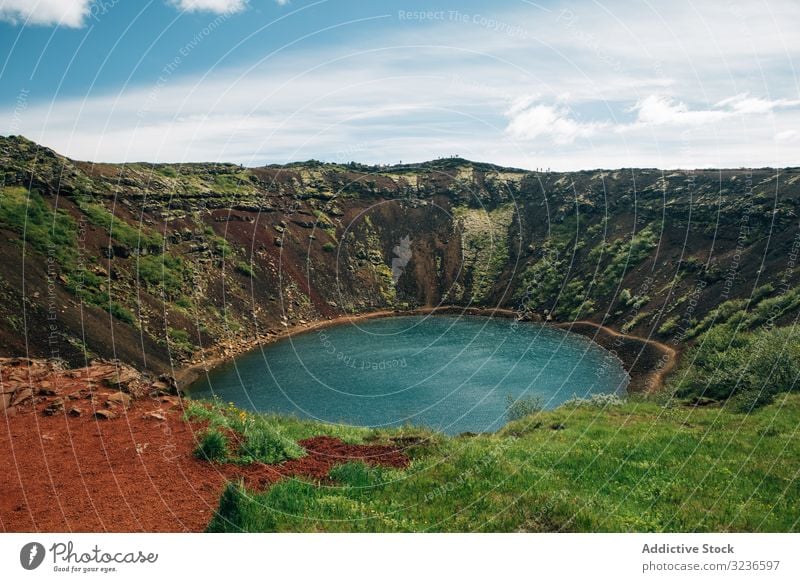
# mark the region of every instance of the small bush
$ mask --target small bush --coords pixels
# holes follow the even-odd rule
[[[334,251],[336,247],[333,243],[329,242],[326,242],[322,247],[325,252],[332,252]]]
[[[241,447],[239,453],[243,462],[259,461],[268,464],[276,464],[288,459],[299,458],[305,454],[304,449],[295,442],[267,426],[260,426],[250,427],[247,431],[245,443]]]
[[[196,457],[211,462],[224,462],[227,458],[228,438],[220,431],[216,429],[209,429],[203,434],[197,447],[194,452]]]
[[[678,326],[679,321],[677,317],[671,317],[662,323],[657,332],[661,335],[667,335],[674,331]]]
[[[684,372],[675,375],[674,392],[677,397],[705,397],[720,401],[730,400],[736,410],[749,411],[769,403],[775,394],[797,390],[800,373],[800,333],[792,328],[763,329],[753,332],[739,331],[729,323],[713,327],[700,337],[697,344],[685,357]]]
[[[220,533],[236,531],[243,531],[245,521],[248,511],[248,506],[251,501],[242,482],[237,483],[228,482],[222,494],[217,511],[208,526],[206,531],[212,533]]]
[[[168,298],[173,299],[181,296],[186,288],[185,281],[188,276],[188,269],[182,258],[166,254],[156,256],[150,255],[138,257],[136,276],[145,287],[162,290]]]
[[[190,333],[184,330],[170,327],[167,331],[170,345],[174,349],[190,353],[194,351],[195,347],[191,340]]]
[[[240,273],[244,275],[252,278],[254,275],[254,271],[252,268],[251,264],[244,262],[239,262],[236,267],[236,270]]]
[[[736,412],[749,413],[763,406],[770,404],[774,401],[774,395],[772,391],[766,388],[760,390],[751,389],[738,393],[731,401],[732,406]]]
[[[128,324],[133,325],[135,321],[135,319],[132,313],[120,304],[116,302],[111,302],[108,307],[108,311],[115,317],[121,321]]]
[[[522,396],[516,399],[509,394],[506,398],[507,407],[505,412],[509,422],[521,419],[535,414],[539,412],[543,409],[543,404],[542,399],[538,396]]]

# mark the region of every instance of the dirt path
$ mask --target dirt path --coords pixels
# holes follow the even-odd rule
[[[555,327],[584,335],[619,357],[631,377],[630,391],[635,392],[652,393],[661,390],[664,385],[664,378],[676,365],[679,353],[673,347],[658,341],[622,333],[591,321],[580,320],[576,322],[556,324]]]

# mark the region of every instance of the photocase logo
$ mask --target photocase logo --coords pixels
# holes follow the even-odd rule
[[[27,570],[33,570],[40,566],[45,557],[45,549],[43,545],[37,542],[30,542],[23,546],[20,552],[20,562],[23,568]]]
[[[392,260],[392,278],[395,285],[396,285],[403,273],[405,268],[412,257],[411,244],[411,238],[407,235],[400,240],[400,244],[393,247],[393,252],[395,256]]]

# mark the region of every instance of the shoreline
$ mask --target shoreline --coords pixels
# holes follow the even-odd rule
[[[678,350],[658,341],[622,333],[606,326],[589,321],[561,322],[544,322],[539,317],[524,322],[539,323],[581,335],[601,347],[620,360],[630,378],[627,393],[654,393],[663,388],[664,378],[677,364]],[[188,387],[205,373],[254,349],[302,334],[348,323],[388,317],[439,314],[451,314],[487,317],[517,318],[520,314],[512,309],[447,306],[424,307],[408,310],[381,310],[352,315],[345,315],[323,320],[319,320],[289,328],[280,333],[257,338],[234,346],[228,345],[215,346],[207,357],[201,355],[202,361],[176,370],[174,376],[180,390],[188,394]]]

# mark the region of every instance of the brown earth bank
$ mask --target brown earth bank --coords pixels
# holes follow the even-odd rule
[[[131,368],[112,362],[95,362],[83,369],[63,370],[40,360],[0,358],[0,388],[12,397],[2,413],[0,436],[0,532],[202,532],[212,517],[226,481],[242,479],[249,488],[262,489],[281,478],[299,476],[324,481],[333,465],[353,460],[404,468],[409,460],[398,447],[387,445],[350,445],[329,437],[315,437],[300,442],[308,453],[305,457],[276,465],[216,465],[194,458],[195,435],[203,426],[183,420],[183,403],[166,381],[148,379]]]
[[[679,355],[677,350],[666,344],[653,340],[622,333],[596,323],[587,321],[576,321],[576,322],[556,324],[556,327],[587,337],[608,351],[613,356],[619,358],[631,379],[627,389],[631,393],[654,393],[663,387],[665,377],[675,366]]]

